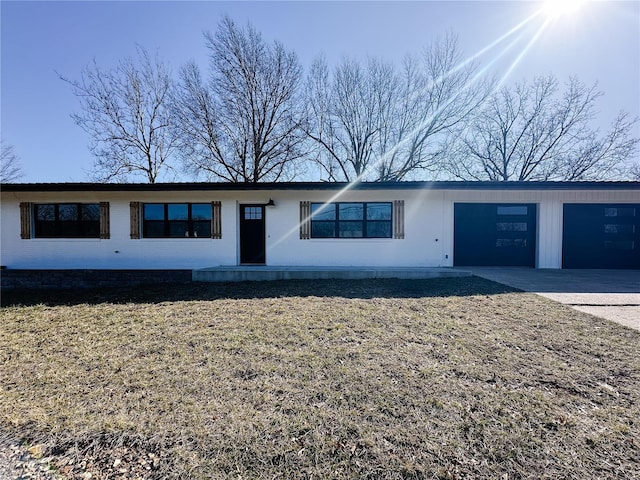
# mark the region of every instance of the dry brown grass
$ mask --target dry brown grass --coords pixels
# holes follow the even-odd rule
[[[571,479],[640,478],[640,333],[575,311],[545,299],[475,278],[419,281],[299,282],[223,285],[185,285],[87,294],[81,301],[59,293],[35,296],[4,295],[0,319],[0,431],[42,446],[46,453],[56,455],[58,467],[71,479],[88,470],[96,478],[390,478],[499,478],[566,478]]]

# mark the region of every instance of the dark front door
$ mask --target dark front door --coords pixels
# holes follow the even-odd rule
[[[261,205],[241,205],[240,210],[240,264],[265,264],[266,260],[265,253],[265,218],[264,220],[265,208]]]
[[[503,204],[455,203],[454,208],[454,266],[535,266],[536,234],[536,204]]]

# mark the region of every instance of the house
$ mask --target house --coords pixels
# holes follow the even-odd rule
[[[79,183],[4,184],[1,190],[1,265],[7,269],[105,269],[152,270],[193,269],[229,265],[372,267],[445,267],[485,265],[545,268],[640,268],[640,182],[416,182],[340,183],[301,182],[293,183],[232,184],[228,183],[112,184]]]

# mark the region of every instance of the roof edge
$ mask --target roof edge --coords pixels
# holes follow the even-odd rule
[[[179,183],[71,183],[8,183],[0,184],[0,192],[60,192],[105,191],[110,192],[147,191],[151,192],[170,191],[254,191],[277,190],[440,190],[578,190],[633,190],[640,189],[640,181],[589,181],[577,182],[555,181],[508,181],[504,182],[488,181],[402,181],[398,182],[288,182],[242,183],[199,182]]]

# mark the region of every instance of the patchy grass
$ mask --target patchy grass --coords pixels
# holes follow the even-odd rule
[[[42,454],[55,455],[57,468],[70,479],[92,472],[94,478],[443,478],[553,478],[586,479],[640,478],[640,334],[531,294],[513,291],[494,283],[474,278],[418,281],[296,282],[162,286],[132,291],[83,292],[81,300],[68,293],[4,294],[0,322],[0,431],[38,446]]]

